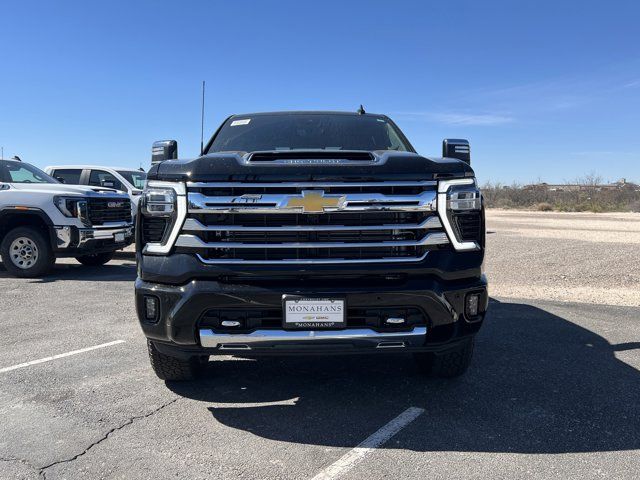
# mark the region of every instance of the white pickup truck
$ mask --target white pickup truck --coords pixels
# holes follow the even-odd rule
[[[16,277],[37,277],[46,274],[54,264],[56,257],[74,257],[81,263],[87,265],[101,265],[111,260],[115,251],[128,246],[133,240],[132,206],[128,195],[106,188],[65,185],[30,164],[16,160],[0,160],[0,256],[7,271]]]
[[[89,165],[58,165],[56,166],[48,166],[43,170],[48,174],[63,183],[73,185],[84,185],[110,188],[127,193],[134,207],[134,217],[146,180],[146,174],[143,170],[139,170],[128,168],[116,168],[103,166]]]

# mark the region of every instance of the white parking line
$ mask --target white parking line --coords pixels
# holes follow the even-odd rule
[[[58,359],[90,351],[115,345],[120,344],[126,342],[123,340],[116,340],[111,342],[110,342],[85,348],[51,356],[36,360],[7,367],[0,368],[0,373],[3,373],[26,367],[47,362]]]
[[[315,476],[312,480],[325,480],[336,479],[350,470],[366,456],[377,448],[385,443],[424,412],[424,408],[410,407],[388,423],[347,453],[337,461]]]

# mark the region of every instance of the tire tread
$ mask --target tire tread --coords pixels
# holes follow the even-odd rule
[[[149,357],[152,368],[156,374],[161,380],[172,381],[184,381],[196,379],[198,367],[194,359],[190,359],[186,360],[164,354],[158,351],[151,341],[147,340]]]

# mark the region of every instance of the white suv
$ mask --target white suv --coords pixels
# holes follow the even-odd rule
[[[117,168],[89,165],[65,165],[61,166],[51,166],[44,168],[47,173],[65,184],[78,185],[86,185],[90,186],[112,188],[127,193],[130,198],[134,208],[134,215],[137,210],[137,206],[146,181],[146,173],[142,170],[137,170],[129,168]]]
[[[43,275],[51,268],[57,257],[74,257],[81,263],[87,265],[102,265],[113,257],[114,252],[131,244],[133,240],[133,230],[131,202],[127,195],[108,188],[65,185],[33,166],[20,161],[0,160],[0,255],[5,268],[10,274],[20,277],[37,277]]]

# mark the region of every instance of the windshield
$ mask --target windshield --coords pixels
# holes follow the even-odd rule
[[[61,183],[37,168],[29,164],[17,161],[0,161],[0,181],[10,183]]]
[[[118,173],[127,180],[128,184],[129,183],[137,189],[144,189],[146,179],[147,175],[144,171],[123,171],[119,170]]]
[[[230,151],[248,152],[282,150],[360,150],[369,151],[384,150],[413,151],[401,132],[384,117],[371,115],[320,114],[308,113],[285,113],[281,114],[263,114],[232,117],[228,119],[217,134],[207,153]]]

